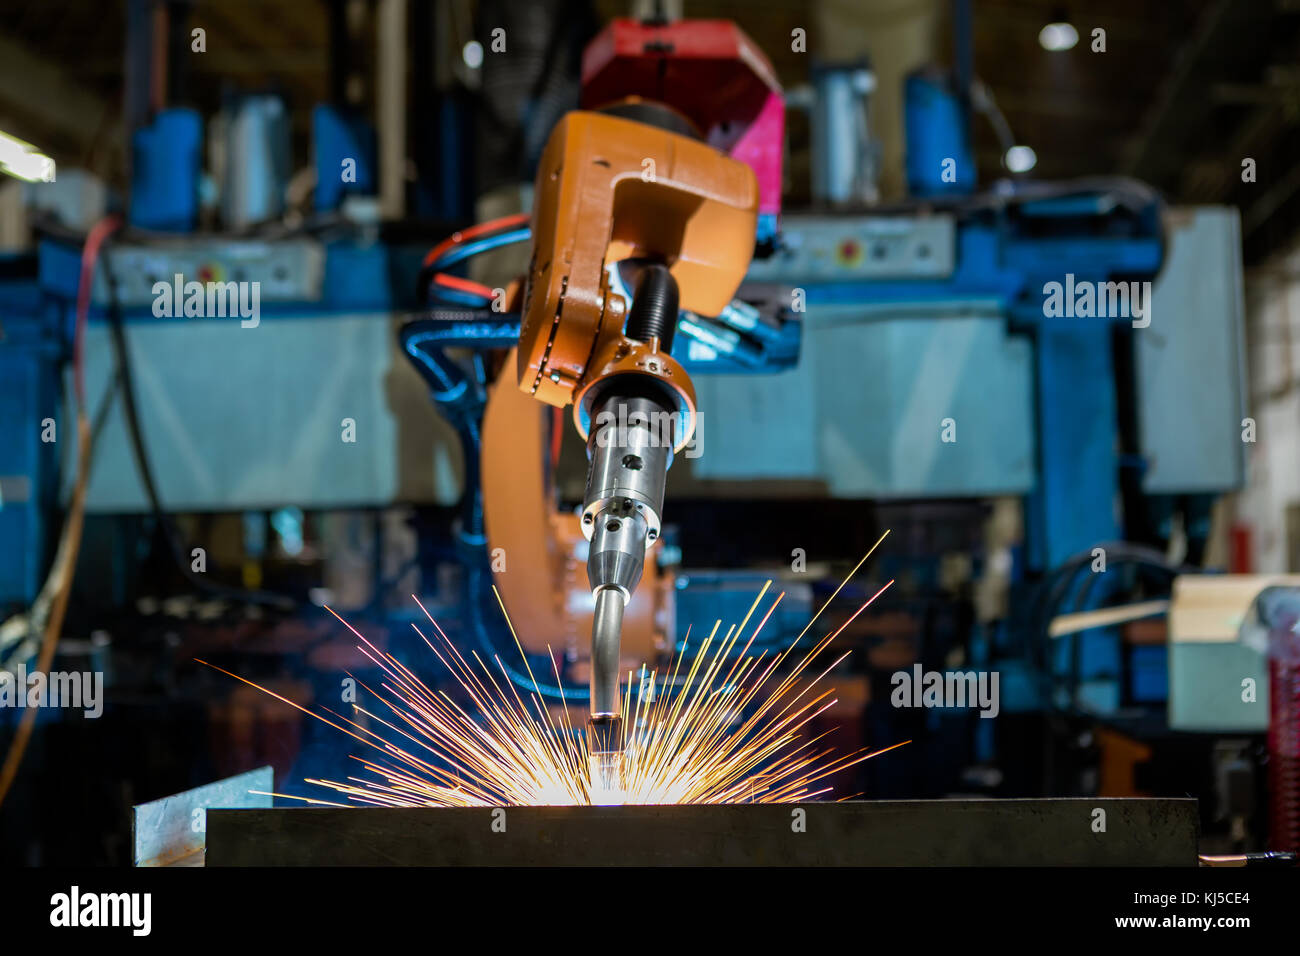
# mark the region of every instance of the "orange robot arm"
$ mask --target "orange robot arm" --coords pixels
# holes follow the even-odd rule
[[[660,537],[664,487],[672,456],[688,443],[695,428],[695,393],[688,374],[670,353],[680,308],[712,317],[729,304],[749,267],[757,224],[759,192],[753,169],[697,140],[688,121],[669,108],[632,99],[598,112],[570,112],[553,130],[537,172],[532,228],[533,248],[526,280],[516,364],[519,389],[555,407],[573,404],[575,424],[588,443],[589,469],[580,527],[588,542],[587,575],[593,596],[589,742],[596,782],[616,788],[622,737],[619,685],[621,639],[625,609],[642,578],[646,553]],[[572,561],[557,561],[557,550],[569,551],[560,526],[552,523],[544,563],[556,578]],[[505,531],[496,522],[510,510],[493,504],[492,479],[484,476],[488,532],[494,545]],[[627,609],[629,627],[639,631],[655,617],[646,607]],[[610,282],[614,267],[634,291],[629,304]],[[483,450],[499,460],[501,450],[487,427]],[[654,594],[662,589],[653,568],[646,576]]]
[[[757,220],[758,186],[751,168],[682,133],[615,115],[582,111],[569,113],[554,129],[541,160],[536,181],[533,220],[533,249],[523,310],[518,362],[519,386],[550,405],[566,406],[606,371],[603,361],[621,346],[632,352],[640,343],[624,338],[627,303],[610,289],[606,266],[629,258],[665,264],[677,284],[680,307],[703,315],[716,316],[731,300],[750,264]],[[684,372],[667,358],[678,386],[690,388]],[[641,106],[659,116],[668,108]],[[667,369],[649,373],[667,379]]]

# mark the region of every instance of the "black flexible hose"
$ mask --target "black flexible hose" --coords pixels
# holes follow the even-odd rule
[[[137,407],[134,382],[121,307],[118,297],[116,279],[106,245],[103,261],[109,292],[109,326],[118,367],[117,371],[129,441],[139,476],[152,512],[174,564],[188,583],[207,593],[233,601],[272,606],[285,610],[292,610],[302,602],[292,596],[273,592],[229,587],[217,584],[193,571],[181,540],[181,535],[172,518],[163,508],[145,443]]]
[[[658,337],[661,351],[670,353],[679,315],[679,292],[677,283],[666,266],[655,263],[643,267],[638,279],[638,284],[626,323],[626,333],[629,338],[644,341]]]

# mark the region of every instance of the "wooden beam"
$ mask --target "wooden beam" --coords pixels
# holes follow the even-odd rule
[[[1160,615],[1167,612],[1171,602],[1167,599],[1141,602],[1115,607],[1059,615],[1051,620],[1049,627],[1049,637],[1056,638],[1099,627],[1105,627]]]

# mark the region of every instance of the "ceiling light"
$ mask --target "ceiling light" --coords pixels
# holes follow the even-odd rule
[[[1040,45],[1047,51],[1057,52],[1069,50],[1077,44],[1079,38],[1076,28],[1068,22],[1053,22],[1044,26],[1039,34]]]
[[[55,179],[55,164],[51,158],[37,151],[30,144],[0,131],[0,171],[29,182],[49,182]]]
[[[1008,149],[1004,158],[1005,167],[1012,173],[1023,173],[1032,169],[1036,164],[1036,153],[1031,147],[1024,145],[1015,145]]]

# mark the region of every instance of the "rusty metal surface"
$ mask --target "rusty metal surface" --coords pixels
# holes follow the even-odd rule
[[[581,865],[971,866],[1028,865],[1069,866],[1195,866],[1199,814],[1196,799],[1071,798],[1067,799],[898,801],[754,805],[618,807],[528,807],[489,809],[287,808],[208,811],[207,865],[449,865],[558,866]]]

